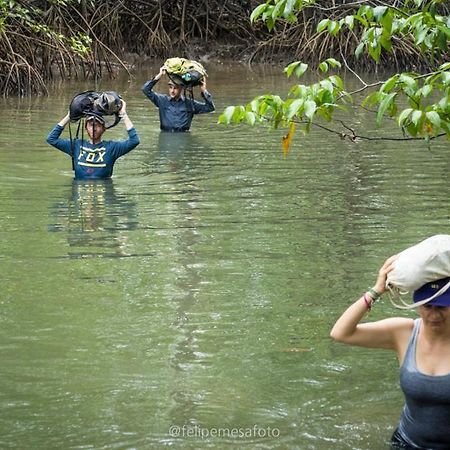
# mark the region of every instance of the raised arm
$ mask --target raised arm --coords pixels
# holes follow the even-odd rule
[[[205,101],[205,103],[194,101],[194,110],[195,114],[199,114],[212,112],[215,110],[215,106],[212,99],[212,95],[209,92],[206,87],[206,82],[205,78],[203,78],[200,84],[200,86],[201,94]]]
[[[148,98],[159,108],[161,101],[166,96],[153,92],[153,88],[160,79],[166,72],[166,67],[162,66],[160,69],[158,74],[153,78],[145,83],[142,88],[142,91],[145,95]]]
[[[352,345],[374,348],[380,348],[396,350],[399,354],[407,341],[413,327],[413,320],[399,317],[390,318],[378,321],[365,323],[359,323],[369,310],[376,299],[385,292],[385,288],[387,274],[393,269],[393,263],[397,256],[395,255],[385,261],[379,272],[377,280],[373,288],[366,293],[350,306],[341,316],[337,321],[331,331],[330,336],[337,341]]]
[[[123,99],[121,108],[119,112],[119,116],[123,121],[127,131],[128,135],[128,139],[121,141],[111,141],[111,154],[113,154],[116,159],[126,154],[135,148],[140,142],[139,137],[135,128],[133,124],[126,111],[126,103]]]
[[[58,122],[58,125],[64,128],[67,123],[69,123],[70,119],[70,113],[66,113],[68,114],[62,119],[60,120],[62,121]]]
[[[61,139],[60,136],[63,132],[64,128],[70,120],[70,115],[69,112],[66,116],[61,119],[58,123],[51,131],[47,137],[47,143],[69,155],[71,154],[72,150],[72,144],[70,140],[66,139]]]
[[[123,99],[121,108],[119,112],[119,117],[122,119],[127,131],[133,128],[134,128],[134,126],[126,111],[126,103]]]

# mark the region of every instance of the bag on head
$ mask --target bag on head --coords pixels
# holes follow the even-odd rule
[[[207,77],[207,73],[204,67],[196,61],[190,60],[183,58],[170,58],[165,61],[164,65],[166,68],[167,74],[174,83],[187,87],[193,87],[200,84],[204,77]]]
[[[403,306],[395,305],[395,306],[409,309],[418,305],[408,305],[400,299],[400,296],[416,290],[427,283],[445,278],[450,276],[450,235],[435,235],[399,253],[398,257],[394,263],[394,268],[387,276],[386,286],[394,297],[402,301]]]
[[[102,115],[110,115],[117,114],[122,106],[122,101],[120,95],[113,91],[107,91],[99,93],[98,97],[94,101],[94,110]]]
[[[106,123],[106,129],[111,128],[116,125],[120,120],[118,113],[122,106],[122,100],[119,94],[114,91],[97,92],[95,91],[86,91],[76,95],[72,100],[69,107],[70,120],[75,122],[81,119],[91,115],[97,116],[105,119],[105,116],[115,115],[113,123]]]
[[[94,101],[99,97],[98,93],[94,91],[86,91],[76,95],[72,100],[69,106],[69,113],[71,121],[77,121],[89,114],[93,112],[94,105]]]

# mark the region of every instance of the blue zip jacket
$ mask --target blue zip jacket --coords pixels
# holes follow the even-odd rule
[[[64,127],[56,125],[47,137],[47,142],[51,145],[65,153],[71,156],[71,147],[73,147],[73,158],[75,174],[75,179],[106,179],[112,176],[114,164],[117,159],[134,149],[139,143],[139,137],[134,127],[128,130],[128,139],[124,141],[103,141],[94,145],[88,141],[79,139],[75,139],[72,143],[69,139],[59,139]]]
[[[189,131],[194,114],[208,113],[214,111],[215,109],[211,94],[207,91],[201,93],[206,103],[202,103],[182,96],[177,100],[172,99],[169,95],[155,93],[152,89],[159,80],[152,79],[146,82],[142,89],[143,93],[159,108],[160,128],[164,131],[171,131],[178,132]]]

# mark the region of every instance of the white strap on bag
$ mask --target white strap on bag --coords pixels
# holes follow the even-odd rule
[[[431,297],[412,304],[404,301],[402,296],[411,292],[430,282],[445,278],[450,276],[450,235],[442,235],[433,236],[401,252],[394,263],[394,268],[388,275],[386,283],[387,288],[391,294],[390,299],[394,306],[401,309],[412,309],[427,303],[443,293],[450,288],[450,281]],[[401,302],[400,306],[394,299]]]

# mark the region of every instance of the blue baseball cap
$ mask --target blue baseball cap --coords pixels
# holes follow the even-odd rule
[[[450,277],[445,278],[430,282],[422,286],[418,289],[414,291],[413,295],[413,299],[414,303],[427,299],[433,296],[448,283],[450,282]],[[431,305],[449,307],[450,305],[450,286],[447,290],[432,300],[426,303]]]

